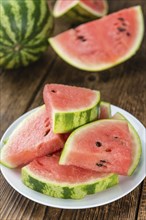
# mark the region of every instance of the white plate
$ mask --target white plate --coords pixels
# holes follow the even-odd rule
[[[145,178],[146,174],[146,170],[145,172],[146,167],[145,163],[146,159],[146,153],[144,147],[145,149],[146,143],[145,136],[146,130],[142,124],[133,116],[129,113],[117,107],[112,105],[112,115],[117,112],[119,112],[123,114],[131,123],[134,126],[138,133],[141,139],[142,143],[142,153],[141,160],[137,168],[132,176],[128,177],[120,176],[120,182],[118,185],[96,194],[87,196],[83,199],[80,200],[60,199],[47,196],[32,190],[26,187],[21,181],[20,170],[18,169],[9,169],[3,166],[1,166],[1,170],[3,175],[9,184],[17,191],[24,196],[38,203],[48,206],[60,208],[71,209],[78,209],[95,207],[107,204],[116,200],[117,200],[126,195],[136,188],[142,181]],[[18,124],[31,112],[35,110],[35,109],[25,114],[19,118],[9,127],[5,133],[2,138],[1,143],[9,137],[11,133]]]

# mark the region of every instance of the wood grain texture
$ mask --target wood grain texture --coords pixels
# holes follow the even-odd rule
[[[59,58],[50,47],[48,50],[40,60],[26,68],[10,71],[2,71],[0,75],[1,95],[1,110],[0,137],[10,124],[23,113],[40,105],[43,103],[42,93],[44,85],[47,83],[60,83],[86,87],[100,90],[102,95],[102,99],[120,107],[128,111],[136,117],[146,126],[146,119],[145,115],[146,109],[146,70],[145,66],[146,60],[146,36],[145,36],[141,47],[135,56],[126,62],[109,70],[98,73],[90,73],[76,69],[70,66]],[[124,197],[110,204],[101,207],[79,210],[69,210],[47,207],[36,203],[24,197],[13,189],[6,181],[1,174],[0,184],[1,208],[0,220],[73,220],[98,220],[96,219],[105,220],[146,220],[146,180],[130,193]],[[113,0],[109,0],[110,12],[114,12],[123,8],[139,4],[142,6],[145,18],[146,18],[146,5],[145,0],[123,0],[117,1]],[[58,33],[68,28],[67,24],[57,21],[54,34]]]

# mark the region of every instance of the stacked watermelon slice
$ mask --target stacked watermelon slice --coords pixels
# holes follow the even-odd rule
[[[62,198],[80,199],[89,194],[92,194],[106,189],[118,183],[118,175],[131,175],[136,168],[139,162],[141,154],[141,142],[137,133],[133,127],[121,114],[117,113],[112,117],[109,103],[100,101],[100,92],[98,91],[85,88],[55,84],[50,84],[45,86],[43,95],[45,104],[34,111],[21,122],[13,132],[2,148],[1,153],[1,163],[10,168],[22,167],[22,180],[25,185],[39,192],[50,196]]]

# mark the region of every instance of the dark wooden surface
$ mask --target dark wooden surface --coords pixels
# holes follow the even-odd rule
[[[102,95],[102,99],[122,108],[128,111],[136,117],[146,126],[146,59],[146,38],[145,38],[140,49],[135,56],[128,61],[114,68],[98,73],[91,73],[78,70],[62,61],[50,47],[48,50],[40,60],[26,68],[22,68],[18,70],[4,71],[2,70],[0,74],[1,96],[1,111],[0,136],[2,136],[4,132],[13,121],[27,111],[36,107],[43,103],[42,94],[43,88],[46,83],[60,83],[86,87],[100,90]],[[1,211],[0,220],[18,220],[22,219],[27,220],[58,220],[82,220],[92,219],[107,220],[146,220],[146,179],[133,191],[124,197],[110,204],[101,207],[79,210],[68,210],[48,207],[46,206],[40,205],[26,198],[15,191],[6,181],[1,174],[0,190],[1,194]],[[123,8],[139,4],[141,5],[146,19],[146,4],[145,0],[119,0],[121,1],[111,0],[109,2],[110,12],[116,11]],[[59,33],[69,27],[61,22],[56,22],[55,33]]]

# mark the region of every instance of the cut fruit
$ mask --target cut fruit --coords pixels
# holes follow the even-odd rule
[[[140,6],[137,6],[122,10],[104,17],[100,19],[80,25],[74,29],[71,29],[54,37],[49,39],[50,44],[59,56],[67,62],[72,65],[80,69],[88,71],[100,71],[111,67],[123,62],[133,56],[136,52],[140,46],[143,37],[144,31],[144,24],[142,12]]]
[[[60,84],[49,84],[45,86],[43,94],[44,100],[52,128],[54,133],[65,133],[69,132],[78,127],[92,121],[96,119],[98,115],[98,106],[100,99],[100,92],[98,91],[88,89],[79,87],[62,85]]]
[[[133,148],[132,156],[133,158],[133,164],[132,162],[130,169],[129,167],[129,171],[128,174],[131,175],[134,171],[138,165],[138,163],[139,163],[142,152],[142,148],[140,138],[135,129],[132,125],[121,113],[117,112],[112,118],[118,120],[116,119],[122,120],[122,119],[127,121],[128,123],[129,128],[132,140],[134,141],[132,142],[134,147]]]
[[[110,103],[109,103],[102,101],[101,100],[99,107],[99,115],[98,119],[107,119],[111,118],[111,107]]]
[[[67,19],[74,22],[83,22],[95,19],[98,17],[104,16],[107,12],[108,8],[108,5],[106,0],[57,0],[54,7],[53,13],[54,17],[58,18],[61,17],[67,20]]]
[[[94,170],[100,172],[111,172],[116,173],[122,175],[131,175],[135,169],[138,164],[140,157],[139,157],[141,150],[141,143],[137,133],[131,126],[129,131],[129,126],[126,120],[103,119],[105,120],[99,120],[95,122],[83,126],[75,130],[68,138],[65,144],[60,160],[60,164],[70,165],[74,165],[88,169]]]
[[[34,159],[34,158],[46,155],[47,154],[52,153],[62,148],[63,148],[64,144],[65,141],[63,136],[61,135],[55,134],[50,130],[50,126],[49,119],[47,119],[46,114],[45,106],[42,106],[27,116],[16,128],[11,135],[6,143],[2,148],[0,154],[1,163],[6,166],[10,168],[14,168],[26,164]]]
[[[102,191],[118,183],[118,176],[115,174],[108,174],[98,173],[94,171],[84,169],[73,166],[63,166],[58,164],[59,156],[55,155],[49,157],[45,156],[41,158],[36,159],[26,166],[22,168],[22,179],[25,185],[34,190],[47,195],[54,197],[62,198],[67,199],[80,199],[89,194],[93,194],[97,192]]]

